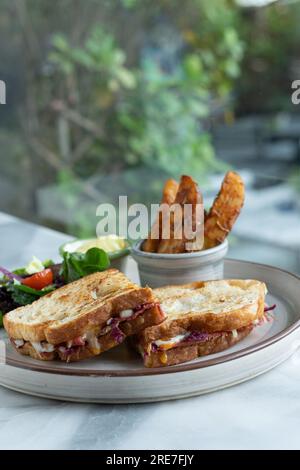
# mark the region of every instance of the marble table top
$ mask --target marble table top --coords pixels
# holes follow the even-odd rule
[[[225,390],[198,397],[161,403],[130,405],[96,405],[67,403],[26,396],[0,387],[0,449],[259,449],[281,449],[300,448],[300,355],[296,354],[278,368],[250,381]],[[70,237],[54,231],[28,223],[0,213],[0,264],[10,268],[24,264],[34,254],[42,258],[57,258],[58,246]]]

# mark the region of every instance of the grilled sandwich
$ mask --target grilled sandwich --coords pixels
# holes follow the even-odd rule
[[[142,356],[146,367],[155,367],[168,366],[188,361],[204,355],[220,352],[232,346],[247,336],[262,319],[264,315],[264,306],[266,287],[264,283],[254,280],[222,280],[218,281],[198,282],[180,286],[172,286],[154,289],[153,291],[166,317],[164,321],[157,325],[146,328],[140,333],[132,338],[132,343]]]
[[[103,272],[94,273],[60,288],[39,299],[32,304],[15,309],[6,314],[4,318],[4,326],[12,343],[18,352],[42,360],[50,360],[59,359],[66,362],[82,360],[95,356],[122,343],[127,336],[138,333],[145,328],[159,323],[165,318],[150,288],[142,288],[134,284],[123,274],[115,269],[110,269]]]

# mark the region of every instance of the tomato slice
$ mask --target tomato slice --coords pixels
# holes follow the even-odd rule
[[[22,284],[23,284],[37,290],[40,290],[49,285],[53,283],[53,274],[51,269],[47,268],[42,271],[35,274],[22,280]]]

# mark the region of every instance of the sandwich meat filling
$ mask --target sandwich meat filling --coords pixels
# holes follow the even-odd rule
[[[95,354],[99,354],[101,351],[101,339],[104,335],[109,334],[117,344],[122,343],[126,336],[120,328],[119,325],[124,322],[133,320],[146,311],[159,304],[154,302],[140,305],[134,309],[130,309],[122,310],[116,317],[112,317],[108,319],[105,326],[96,334],[93,332],[88,332],[65,343],[54,345],[45,341],[39,342],[28,342],[21,339],[11,339],[14,345],[17,349],[21,349],[28,343],[34,348],[37,353],[46,358],[47,356],[56,352],[62,360],[68,361],[68,358],[73,354],[84,348],[87,348]]]

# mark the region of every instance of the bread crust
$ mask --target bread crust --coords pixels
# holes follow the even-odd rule
[[[237,330],[247,326],[255,320],[261,319],[264,314],[265,297],[266,287],[264,283],[256,280],[226,280],[229,286],[234,286],[246,288],[256,285],[259,294],[257,300],[257,307],[253,310],[253,305],[249,304],[241,308],[231,310],[230,312],[216,313],[209,311],[199,313],[195,312],[191,313],[186,313],[174,319],[168,317],[160,324],[145,329],[140,335],[140,342],[144,345],[158,339],[168,339],[180,334],[184,334],[191,331],[204,331],[208,333]],[[211,283],[211,281],[203,281],[177,286],[167,286],[163,288],[154,289],[153,291],[158,301],[161,302],[169,298],[176,297],[176,288],[180,293],[180,289],[191,289],[191,297],[196,289],[200,289]]]
[[[59,350],[49,353],[41,353],[37,352],[30,342],[26,342],[22,347],[17,348],[12,340],[12,343],[17,352],[23,355],[27,355],[35,359],[47,361],[58,359],[68,362],[73,362],[86,359],[97,356],[110,349],[120,344],[112,334],[113,333],[109,332],[99,338],[99,341],[101,345],[101,351],[97,352],[97,353],[87,345],[83,347],[79,347],[66,358],[64,356]],[[158,305],[155,306],[146,311],[142,314],[131,320],[125,321],[119,325],[119,329],[125,334],[122,342],[130,335],[136,334],[146,327],[163,320],[163,315]]]
[[[218,336],[212,337],[207,341],[188,345],[184,345],[173,348],[166,351],[162,351],[152,352],[148,354],[144,354],[144,365],[147,367],[161,367],[174,365],[192,360],[202,356],[218,353],[231,347],[249,335],[253,328],[253,325],[249,325],[237,331],[236,337],[234,337],[231,331],[223,332]]]

